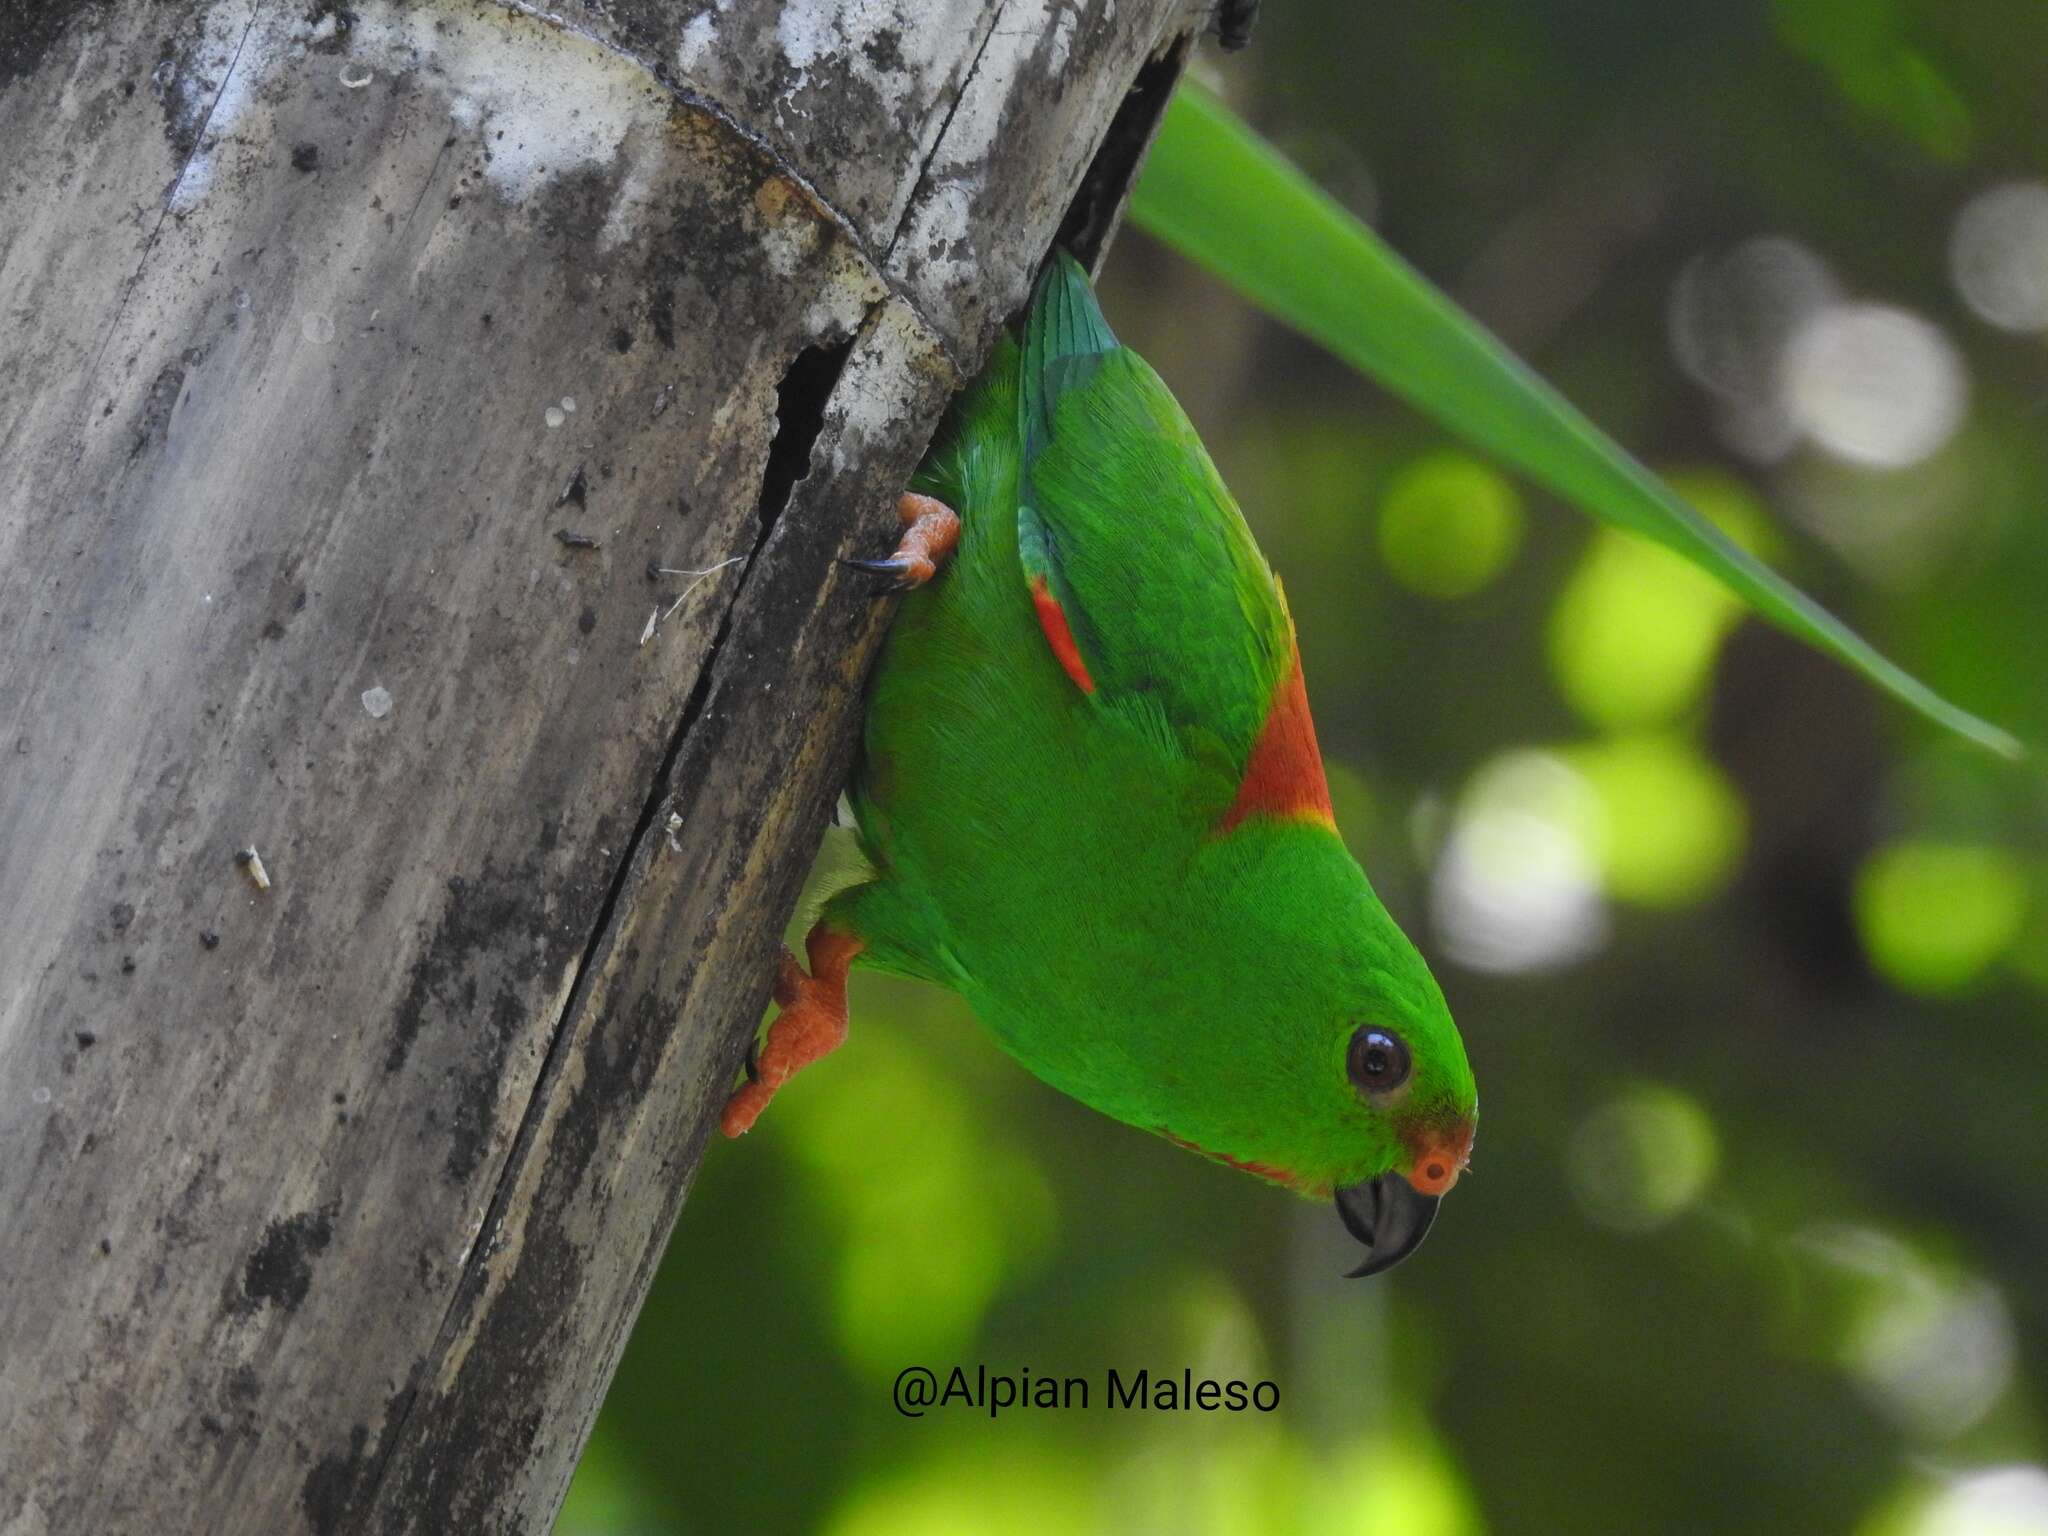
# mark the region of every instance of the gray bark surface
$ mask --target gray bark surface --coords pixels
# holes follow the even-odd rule
[[[847,763],[864,672],[889,614],[833,557],[888,547],[895,497],[1060,229],[1088,255],[1106,235],[1201,13],[1181,0],[569,0],[546,12],[485,0],[0,0],[0,682],[0,1533],[546,1530],[767,995],[773,950]]]

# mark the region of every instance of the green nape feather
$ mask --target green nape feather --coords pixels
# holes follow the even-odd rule
[[[961,544],[941,578],[906,599],[876,667],[851,799],[872,878],[831,898],[825,920],[865,941],[861,962],[954,988],[1008,1051],[1041,1078],[1109,1114],[1315,1194],[1408,1165],[1418,1145],[1470,1128],[1477,1101],[1462,1046],[1435,982],[1325,818],[1246,786],[1266,774],[1322,785],[1313,740],[1275,743],[1299,669],[1280,591],[1193,429],[1155,373],[1111,335],[1079,266],[1061,256],[1042,280],[1020,345],[1006,341],[961,403],[914,486],[960,513]],[[1347,1074],[1347,1049],[1363,1024],[1395,1030],[1413,1053],[1413,1077],[1391,1095],[1363,1094]],[[1063,662],[1055,637],[1063,619],[1076,654]]]

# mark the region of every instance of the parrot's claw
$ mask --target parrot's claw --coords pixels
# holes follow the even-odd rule
[[[907,492],[899,500],[899,514],[906,528],[898,547],[890,557],[880,560],[840,559],[840,563],[863,572],[888,578],[878,592],[904,592],[930,582],[957,545],[960,528],[959,518],[948,506],[934,498]]]
[[[846,980],[851,961],[866,945],[856,936],[829,928],[821,922],[813,927],[805,942],[811,969],[808,975],[790,950],[781,951],[773,995],[781,1010],[768,1031],[765,1044],[758,1042],[748,1053],[748,1082],[731,1095],[722,1114],[721,1129],[727,1137],[736,1137],[749,1129],[782,1085],[798,1070],[827,1054],[844,1041],[847,1030]]]
[[[877,593],[899,593],[911,590],[929,578],[929,574],[921,575],[915,574],[912,562],[899,556],[881,560],[865,560],[842,558],[837,563],[869,574],[890,578],[878,584]]]

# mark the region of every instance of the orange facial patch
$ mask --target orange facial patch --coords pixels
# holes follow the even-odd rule
[[[1324,769],[1309,708],[1297,647],[1288,670],[1276,690],[1263,727],[1249,757],[1235,800],[1217,825],[1218,834],[1227,833],[1251,816],[1315,821],[1334,829],[1335,824]]]
[[[1032,577],[1031,592],[1036,614],[1055,657],[1070,678],[1083,693],[1092,695],[1097,687],[1080,653],[1062,606],[1049,591],[1045,575]]]

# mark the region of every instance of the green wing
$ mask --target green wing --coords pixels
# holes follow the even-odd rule
[[[1225,758],[1233,773],[1242,770],[1293,656],[1292,632],[1277,584],[1193,428],[1156,373],[1110,334],[1080,266],[1062,252],[1043,277],[1026,327],[1019,405],[1023,466],[1019,500],[1019,557],[1057,656],[1061,649],[1048,599],[1063,617],[1085,672],[1068,671],[1100,709],[1184,755]]]

